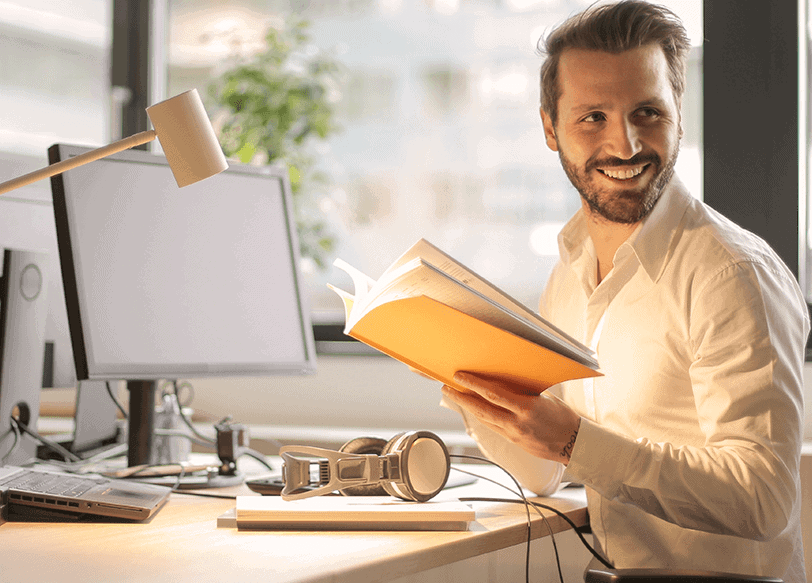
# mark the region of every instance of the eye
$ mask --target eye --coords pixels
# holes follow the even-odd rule
[[[593,123],[603,121],[606,119],[605,115],[600,112],[594,112],[589,114],[582,118],[582,122]]]
[[[655,118],[660,115],[658,110],[654,108],[649,107],[645,107],[637,110],[636,115],[643,118]]]

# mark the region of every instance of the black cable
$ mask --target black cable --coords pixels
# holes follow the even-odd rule
[[[453,455],[449,457],[458,457],[473,460],[480,461],[494,465],[505,473],[514,483],[517,487],[518,492],[513,490],[507,486],[490,478],[456,467],[451,467],[455,470],[493,483],[507,490],[521,499],[514,502],[523,502],[527,513],[528,529],[528,533],[526,553],[526,581],[529,583],[530,557],[531,541],[531,524],[529,510],[530,507],[521,487],[517,480],[505,469],[498,464],[488,459],[479,456]],[[542,520],[548,528],[553,546],[560,583],[564,583],[560,559],[553,531],[551,526],[544,515],[537,508],[533,507],[536,512],[541,516]],[[470,498],[460,498],[460,501],[492,501],[486,498],[476,497]]]
[[[216,440],[208,437],[199,432],[193,425],[183,411],[183,407],[180,404],[179,391],[181,387],[188,388],[194,395],[194,387],[188,382],[183,383],[179,386],[177,381],[172,381],[173,391],[179,405],[179,413],[182,420],[197,439],[195,439],[191,436],[185,436],[195,443],[202,446],[207,446],[216,449],[217,445]],[[269,470],[274,470],[273,466],[265,460],[263,455],[259,452],[250,448],[245,447],[240,449],[240,454],[252,457],[261,463]]]
[[[547,527],[550,534],[550,538],[552,543],[559,576],[559,581],[563,583],[563,574],[562,574],[560,557],[552,526],[539,508],[534,505],[532,507],[541,518],[543,522]],[[491,482],[507,490],[515,495],[520,496],[520,494],[506,486],[488,477],[457,467],[452,467],[452,469],[465,474]],[[485,502],[498,501],[498,499],[482,497],[470,497],[468,498],[460,498],[460,502],[475,501],[481,501]],[[518,503],[523,501],[522,499],[511,500]],[[526,501],[531,504],[533,501]]]
[[[114,403],[123,416],[124,420],[128,419],[128,412],[124,409],[122,404],[119,400],[115,395],[113,391],[109,380],[105,382],[107,392]]]
[[[28,427],[15,417],[11,417],[12,423],[16,424],[21,431],[29,435],[47,447],[65,458],[66,461],[80,462],[82,458],[80,458],[57,443],[47,439]]]
[[[527,500],[523,497],[521,498],[531,505],[539,507],[550,511],[556,514],[569,524],[583,544],[592,555],[607,568],[614,569],[614,566],[610,563],[594,549],[586,539],[572,520],[561,511],[553,507],[531,500]],[[507,474],[510,475],[506,470],[490,460],[474,456],[467,456],[458,455],[450,457],[466,457],[470,459],[482,461],[489,463],[498,467]],[[513,503],[517,503],[521,500],[499,499],[486,499],[495,502],[503,501]],[[514,493],[517,494],[505,486],[486,477],[482,476],[477,477],[493,482]],[[453,468],[464,473],[471,473],[457,468]],[[464,497],[459,501],[467,501]],[[513,483],[517,483],[515,479]]]
[[[261,453],[253,449],[249,448],[240,448],[240,455],[247,455],[255,459],[265,466],[268,469],[272,471],[276,469],[269,463],[265,460],[265,456]]]
[[[180,404],[179,391],[181,387],[187,387],[194,395],[194,387],[188,382],[183,383],[179,386],[176,381],[172,381],[175,398],[178,400],[180,417],[186,425],[198,439],[203,441],[203,443],[189,437],[193,442],[199,445],[208,446],[216,449],[217,445],[216,440],[207,437],[200,433],[193,425],[183,411],[183,407]],[[261,463],[268,469],[273,471],[275,468],[265,460],[263,455],[259,452],[250,448],[245,447],[240,449],[240,455],[247,455],[254,458]]]
[[[178,400],[179,407],[190,405],[193,400],[194,400],[195,392],[194,386],[189,382],[185,381],[178,384],[177,381],[174,381],[173,387],[176,387],[175,395]],[[180,392],[183,388],[188,389],[189,395],[187,402],[183,402],[180,397]]]
[[[549,510],[555,513],[565,520],[572,528],[590,553],[600,562],[606,567],[610,569],[615,568],[610,562],[599,554],[588,542],[575,524],[565,514],[550,506],[530,500],[530,504]]]
[[[21,435],[20,434],[20,430],[17,426],[16,423],[12,423],[12,430],[14,434],[14,440],[10,449],[0,461],[0,464],[5,465],[7,459],[15,452],[17,448],[20,444]]]
[[[179,400],[179,389],[177,381],[172,381],[173,389],[176,399],[178,399],[178,406],[181,419],[190,430],[197,438],[206,442],[211,446],[216,447],[216,440],[213,439],[204,435],[197,430],[185,414]],[[184,385],[193,391],[192,385],[188,383],[184,383]]]
[[[237,495],[216,494],[208,493],[197,491],[193,491],[182,489],[177,489],[173,488],[171,491],[178,494],[183,494],[193,496],[223,499],[236,500]]]
[[[599,554],[588,542],[573,521],[562,512],[555,508],[529,499],[528,503],[533,506],[537,506],[544,509],[552,511],[568,523],[575,532],[589,552],[600,562],[609,569],[614,569],[614,566]],[[481,499],[483,498],[471,498],[470,500],[497,502],[516,503],[520,502],[520,500],[493,498]],[[458,499],[463,502],[469,500],[467,497]]]

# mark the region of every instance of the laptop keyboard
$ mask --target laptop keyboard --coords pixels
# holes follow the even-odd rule
[[[0,479],[0,489],[10,489],[69,497],[79,497],[100,482],[91,478],[81,477],[63,474],[57,474],[33,470],[25,470],[24,472],[13,475],[5,479]]]

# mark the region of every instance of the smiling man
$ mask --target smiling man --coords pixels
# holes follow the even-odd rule
[[[671,180],[677,156],[680,130],[679,106],[667,80],[667,63],[660,46],[649,44],[617,54],[571,49],[562,55],[559,64],[559,81],[562,91],[556,111],[557,123],[542,108],[541,113],[549,147],[559,153],[564,170],[589,207],[590,213],[615,223],[634,224],[643,219],[653,208],[666,184]]]
[[[699,569],[778,577],[793,583],[805,582],[800,523],[799,467],[803,417],[802,372],[809,321],[804,298],[791,272],[762,240],[728,221],[689,194],[673,172],[682,132],[680,112],[689,42],[680,20],[666,9],[636,0],[593,7],[567,21],[546,38],[546,58],[541,71],[541,116],[547,145],[559,154],[563,168],[580,195],[583,206],[559,235],[560,258],[539,301],[542,315],[596,350],[604,377],[561,384],[538,397],[523,396],[511,386],[459,371],[463,393],[444,386],[445,403],[459,411],[485,454],[506,466],[532,491],[549,494],[563,478],[585,484],[594,539],[602,554],[618,568],[651,567]]]

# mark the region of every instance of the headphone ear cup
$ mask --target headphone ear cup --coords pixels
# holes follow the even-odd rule
[[[386,455],[393,452],[402,440],[402,438],[411,432],[405,431],[397,434],[387,441],[383,447],[380,455]],[[382,488],[386,494],[406,500],[412,499],[402,493],[394,487],[394,482],[390,481],[386,481],[382,483]]]
[[[404,431],[397,434],[387,441],[382,448],[380,455],[386,455],[392,453],[403,437],[412,432],[408,431]]]
[[[353,439],[344,444],[339,450],[340,452],[358,454],[366,454],[381,455],[388,442],[382,438],[366,436]],[[347,496],[386,496],[387,492],[381,484],[372,484],[368,485],[356,486],[339,490],[340,494]]]
[[[446,447],[440,437],[430,431],[407,431],[394,436],[383,448],[381,455],[398,453],[400,460],[400,480],[383,482],[383,488],[388,494],[402,499],[419,502],[427,501],[436,495],[446,484],[450,471],[450,457]]]

